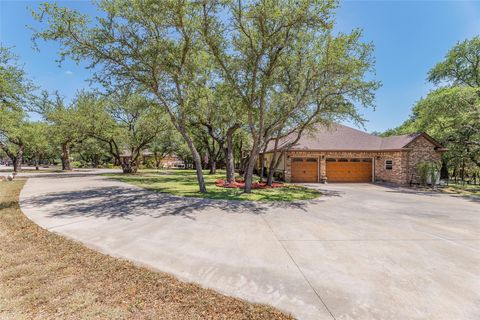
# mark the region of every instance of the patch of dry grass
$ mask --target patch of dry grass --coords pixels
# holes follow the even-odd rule
[[[13,182],[0,182],[0,319],[7,319],[251,319],[293,319],[270,307],[246,302],[239,299],[224,296],[212,290],[202,288],[194,284],[181,282],[171,276],[136,266],[129,262],[101,254],[78,243],[40,228],[23,215],[18,204],[18,195],[25,181],[17,180]]]

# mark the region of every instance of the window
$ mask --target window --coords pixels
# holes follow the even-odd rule
[[[306,162],[317,162],[317,159],[315,158],[308,158],[307,157]]]
[[[351,161],[349,162],[360,162],[360,159],[355,158],[353,158],[349,160]]]
[[[339,160],[338,158],[338,162],[348,162],[348,159],[344,158],[340,158]]]
[[[362,159],[362,162],[372,162],[372,159],[370,158],[366,158]]]
[[[385,169],[388,170],[392,170],[393,168],[393,160],[385,160]]]
[[[295,162],[303,162],[303,158],[293,158],[292,161]]]
[[[334,158],[328,158],[327,157],[326,162],[336,162],[336,159]]]

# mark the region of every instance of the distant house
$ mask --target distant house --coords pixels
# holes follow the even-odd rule
[[[143,150],[138,163],[146,164],[150,160],[154,160],[156,165],[158,160],[158,168],[184,168],[185,166],[184,161],[175,155],[171,154],[164,156],[160,158],[156,159],[154,153],[147,149]],[[120,156],[123,162],[123,158],[131,158],[132,155],[130,151],[124,150]]]
[[[406,135],[386,137],[377,136],[339,124],[335,124],[330,127],[319,127],[312,132],[305,133],[295,145],[282,152],[280,165],[276,173],[281,176],[288,182],[374,182],[379,181],[405,184],[418,182],[417,171],[417,164],[421,162],[440,162],[442,152],[446,149],[426,133],[418,133]],[[258,165],[268,166],[272,158],[273,142],[261,156]],[[295,137],[294,133],[280,141],[279,147],[288,145]]]

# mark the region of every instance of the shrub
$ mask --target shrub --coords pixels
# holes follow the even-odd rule
[[[440,172],[440,168],[438,164],[433,162],[419,162],[416,167],[418,176],[420,181],[420,184],[425,186],[429,184],[429,182],[432,186],[434,186]]]
[[[72,167],[75,168],[82,168],[84,165],[83,166],[82,162],[78,161],[72,161],[71,164]]]
[[[145,167],[148,169],[156,169],[156,164],[155,159],[149,158],[151,159],[146,160],[145,163]]]

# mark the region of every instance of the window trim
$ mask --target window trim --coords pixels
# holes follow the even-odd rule
[[[393,170],[394,162],[392,159],[385,159],[385,164],[384,166],[385,170]],[[391,163],[388,163],[389,162]]]

